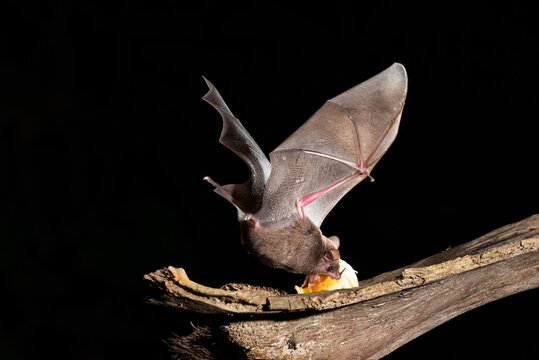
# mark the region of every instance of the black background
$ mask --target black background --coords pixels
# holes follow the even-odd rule
[[[201,177],[211,175],[218,183],[243,182],[248,175],[245,165],[218,142],[222,122],[216,112],[199,98],[207,91],[201,74],[213,81],[230,107],[268,154],[328,99],[387,68],[396,61],[406,65],[409,78],[409,92],[397,140],[373,172],[376,183],[362,182],[337,205],[323,224],[324,233],[341,237],[341,254],[364,278],[400,267],[538,212],[537,179],[538,32],[538,12],[513,2],[423,5],[374,1],[361,6],[339,1],[316,6],[309,2],[234,4],[207,1],[190,7],[178,0],[109,2],[57,0],[48,2],[8,1],[0,13],[1,32],[0,45],[0,201],[0,257],[3,306],[0,333],[0,359],[60,358],[72,359],[169,358],[163,342],[183,321],[178,315],[144,304],[143,274],[168,265],[183,266],[193,280],[215,287],[228,282],[247,282],[290,290],[304,278],[267,268],[247,257],[240,245],[235,209],[211,190]],[[538,290],[497,301],[455,319],[402,347],[387,358],[470,358],[478,356],[530,356],[535,352]]]

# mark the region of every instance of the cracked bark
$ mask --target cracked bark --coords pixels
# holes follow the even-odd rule
[[[229,284],[220,289],[210,288],[189,280],[184,270],[171,267],[144,275],[150,289],[149,303],[167,306],[194,314],[204,314],[205,325],[195,327],[191,334],[172,337],[169,341],[172,353],[179,359],[209,359],[241,356],[248,359],[323,359],[327,358],[348,359],[378,359],[433,328],[465,312],[497,299],[526,290],[539,287],[539,215],[534,215],[519,222],[502,227],[477,239],[429,257],[411,265],[360,282],[358,288],[308,294],[287,294],[271,289],[255,287],[247,284]]]

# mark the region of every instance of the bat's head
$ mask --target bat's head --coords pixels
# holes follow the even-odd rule
[[[292,222],[288,219],[278,221],[261,219],[257,216],[249,216],[240,222],[242,234],[242,241],[248,252],[267,265],[272,267],[279,268],[295,273],[306,274],[313,278],[319,274],[324,274],[340,280],[340,256],[338,248],[339,244],[338,238],[334,236],[328,238],[323,235],[318,227],[307,218],[293,218]]]
[[[340,255],[339,250],[333,247],[328,247],[323,256],[316,265],[312,275],[321,274],[325,274],[330,276],[336,279],[340,279],[341,275],[340,270]]]

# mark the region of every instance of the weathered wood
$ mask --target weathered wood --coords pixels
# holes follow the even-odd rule
[[[311,359],[378,359],[420,335],[462,313],[502,297],[539,286],[539,256],[534,252],[506,260],[489,266],[474,270],[467,275],[461,274],[422,286],[379,297],[375,299],[334,310],[286,321],[266,320],[235,322],[223,326],[223,330],[227,332],[234,342],[247,350],[248,358],[257,359],[294,359],[303,357]]]
[[[189,279],[184,269],[169,267],[143,276],[148,281],[158,290],[153,292],[158,296],[148,299],[149,303],[169,306],[198,313],[217,314],[230,314],[267,312],[265,307],[269,297],[278,296],[286,294],[273,289],[258,287],[246,284],[228,284],[219,289],[207,287],[194,282]]]
[[[248,321],[242,316],[218,320],[209,327],[198,328],[188,337],[179,337],[169,342],[180,359],[184,355],[189,358],[189,345],[204,346],[208,354],[216,354],[216,343],[239,349],[250,359],[309,359],[336,358],[341,359],[380,358],[418,336],[460,314],[494,300],[529,289],[539,287],[539,214],[519,222],[502,227],[468,243],[452,248],[411,265],[361,282],[358,288],[308,294],[285,294],[269,289],[242,284],[232,284],[220,289],[209,288],[189,280],[184,270],[170,267],[144,276],[154,289],[155,296],[149,299],[150,303],[161,304],[199,313],[212,314],[252,314]],[[267,314],[262,319],[259,314]]]

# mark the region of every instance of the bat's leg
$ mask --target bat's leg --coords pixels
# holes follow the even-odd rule
[[[250,214],[247,214],[245,218],[246,221],[250,221],[252,225],[255,229],[258,229],[260,227],[259,220],[255,217]]]
[[[333,184],[323,189],[307,195],[300,199],[296,200],[296,208],[299,214],[302,219],[304,216],[304,207],[311,203],[323,194],[328,191],[346,182],[355,176],[362,175],[359,171],[354,171],[353,173]]]

